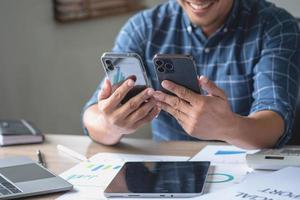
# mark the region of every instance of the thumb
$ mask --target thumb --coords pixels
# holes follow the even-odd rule
[[[111,87],[112,89],[110,81],[107,79],[105,79],[103,86],[99,92],[98,95],[98,101],[105,99],[107,99],[111,94]]]
[[[203,90],[204,90],[210,95],[219,97],[223,99],[227,99],[227,98],[223,90],[216,86],[215,83],[214,83],[208,79],[208,78],[204,76],[200,76],[200,78],[198,78],[199,85],[200,85]]]

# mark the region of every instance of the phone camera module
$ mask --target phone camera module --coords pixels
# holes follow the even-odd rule
[[[112,64],[111,60],[105,60],[105,62],[107,65],[111,65]]]
[[[166,70],[162,67],[157,67],[157,71],[161,73],[164,73],[165,71]]]
[[[107,65],[107,69],[111,71],[115,70],[114,69],[114,67],[111,63],[110,65]]]
[[[157,66],[162,66],[164,64],[162,60],[156,60],[155,63]]]
[[[170,63],[166,63],[165,66],[165,68],[169,70],[173,70],[174,68],[172,64]]]

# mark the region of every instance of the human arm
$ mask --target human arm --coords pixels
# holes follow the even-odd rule
[[[211,111],[218,112],[218,105],[214,106],[202,106],[204,110],[207,107],[207,116],[212,118],[215,126],[222,127],[223,131],[234,132],[239,127],[235,124],[242,124],[240,128],[240,135],[233,134],[229,143],[238,142],[237,136],[244,141],[249,142],[253,140],[258,142],[249,144],[239,142],[239,145],[245,147],[281,147],[288,141],[291,136],[291,128],[293,123],[295,107],[298,92],[300,57],[299,51],[300,47],[299,43],[300,39],[297,24],[291,17],[280,11],[274,16],[272,16],[261,23],[263,28],[259,30],[262,35],[258,37],[256,48],[256,52],[259,57],[248,70],[247,72],[239,74],[249,78],[249,85],[241,85],[240,87],[238,82],[231,82],[224,88],[230,100],[232,110],[243,110],[242,115],[249,115],[240,117],[232,121],[238,120],[242,123],[234,122],[229,122],[229,124],[234,124],[234,126],[227,126],[226,122],[235,117],[230,117],[232,113],[227,103],[211,100],[211,102],[223,104],[223,110],[219,111],[219,115],[223,116],[219,122],[218,117],[213,115]],[[242,89],[247,96],[248,100],[247,105],[241,103],[240,96],[234,96]],[[215,129],[206,118],[202,117],[204,120],[197,122],[207,125],[207,127]],[[196,110],[194,107],[190,108],[186,108],[190,110],[186,112],[188,116]],[[260,124],[260,132],[256,129],[252,130],[252,125]],[[208,139],[226,140],[226,138],[212,136]],[[203,126],[202,132],[206,132],[211,133],[211,129],[207,129]],[[283,122],[283,127],[278,125],[280,124],[280,117]],[[199,135],[199,139],[205,139],[204,135]],[[252,135],[245,133],[247,130],[251,131]],[[208,105],[209,102],[204,101],[203,105]],[[271,122],[274,125],[263,126]],[[274,127],[278,132],[274,134]],[[226,127],[232,127],[227,131]],[[217,79],[215,84],[219,84]],[[264,120],[257,120],[262,118],[263,116]],[[246,126],[250,129],[245,130]],[[209,98],[201,98],[205,100]],[[257,141],[259,138],[261,142]]]
[[[245,117],[240,116],[232,112],[226,97],[225,93],[205,77],[201,77],[199,80],[199,84],[203,89],[207,91],[209,95],[203,96],[195,93],[183,87],[169,81],[164,81],[162,85],[166,89],[171,91],[178,96],[173,96],[160,92],[158,92],[153,96],[159,101],[158,106],[175,117],[188,134],[199,139],[212,140],[221,140],[240,147],[250,149],[257,148],[270,147],[274,145],[283,132],[283,120],[279,115],[271,111],[261,111]]]
[[[87,104],[84,109],[83,114],[83,123],[85,132],[89,135],[96,141],[106,144],[115,144],[121,139],[122,135],[132,133],[136,131],[136,127],[131,127],[132,123],[128,121],[127,112],[120,113],[124,117],[123,121],[119,123],[119,120],[114,117],[118,115],[113,115],[112,112],[107,112],[103,112],[103,104],[108,101],[116,95],[111,94],[115,92],[113,92],[109,84],[109,89],[108,93],[106,97],[99,97],[98,93],[99,94],[103,93],[98,91],[108,86],[104,84],[103,88],[100,86],[95,92],[92,98]],[[145,31],[145,23],[143,20],[143,14],[138,14],[129,20],[122,29],[119,34],[114,45],[113,52],[133,52],[139,54],[143,58],[144,53]],[[135,104],[131,102],[129,107],[137,107],[137,105],[141,105],[140,107],[136,108],[136,110],[141,109],[139,112],[144,112],[145,118],[153,116],[151,111],[153,111],[155,115],[159,112],[153,108],[150,112],[145,112],[141,107],[147,105],[152,106],[153,100],[146,103],[140,103],[145,101],[142,99],[145,97],[143,92],[139,97],[141,101],[137,100],[139,102]],[[116,128],[115,123],[112,122],[117,122],[118,128]],[[140,126],[145,123],[139,123]],[[112,97],[108,96],[112,95]],[[106,114],[103,116],[102,114]]]

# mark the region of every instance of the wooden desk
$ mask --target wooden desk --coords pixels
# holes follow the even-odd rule
[[[36,152],[39,148],[43,154],[49,170],[57,174],[59,174],[80,162],[60,152],[56,148],[56,144],[62,144],[88,157],[100,152],[106,152],[142,154],[172,155],[179,156],[193,156],[208,143],[204,142],[185,142],[181,141],[167,142],[162,142],[158,143],[151,140],[139,139],[123,139],[120,144],[113,146],[106,146],[95,143],[89,137],[85,136],[63,135],[46,135],[46,140],[44,144],[25,145],[5,147],[0,147],[0,157],[2,158],[6,156],[21,155],[27,156],[34,160],[37,160]],[[54,194],[50,195],[46,195],[27,199],[43,199],[45,200],[58,198],[57,197],[62,194]]]

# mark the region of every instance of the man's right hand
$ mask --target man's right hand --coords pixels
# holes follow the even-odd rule
[[[104,144],[114,144],[118,142],[123,135],[135,132],[139,127],[153,119],[161,111],[156,105],[156,100],[151,96],[155,93],[151,87],[144,90],[137,95],[133,97],[124,104],[120,104],[122,100],[126,95],[134,86],[134,80],[129,79],[124,82],[114,91],[113,90],[109,80],[105,80],[104,85],[98,96],[98,102],[97,106],[92,106],[84,112],[84,123],[92,138],[97,141]]]

